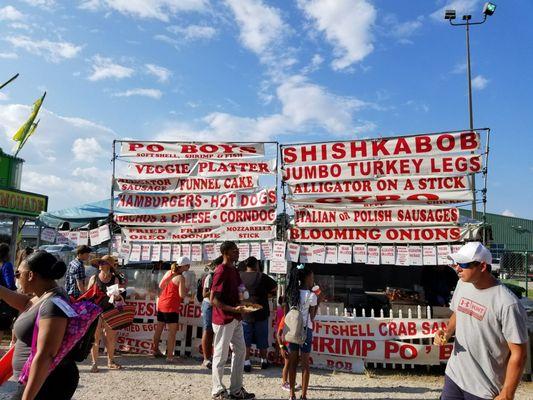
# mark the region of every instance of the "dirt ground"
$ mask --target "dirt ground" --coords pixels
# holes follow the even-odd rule
[[[101,358],[101,370],[95,374],[89,373],[89,363],[80,364],[80,383],[74,399],[79,400],[143,399],[177,399],[206,400],[210,399],[211,379],[210,371],[202,368],[196,360],[184,359],[173,365],[168,365],[160,360],[144,356],[122,356],[116,359],[126,367],[122,371],[110,371],[105,368],[105,359]],[[430,373],[424,370],[408,371],[372,370],[362,375],[312,370],[309,398],[314,400],[329,399],[370,399],[375,400],[398,399],[438,399],[443,382],[442,371],[435,370]],[[259,400],[288,399],[288,393],[280,389],[281,368],[276,367],[266,370],[255,369],[251,374],[246,374],[244,383],[247,390],[255,393]],[[515,400],[533,400],[533,383],[522,382]],[[10,399],[8,392],[16,383],[8,382],[0,390],[0,399]],[[229,383],[229,377],[224,381]]]

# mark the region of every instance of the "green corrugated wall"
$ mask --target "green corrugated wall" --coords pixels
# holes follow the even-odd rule
[[[491,225],[492,229],[492,243],[504,244],[506,250],[527,251],[525,250],[533,251],[533,220],[505,216],[491,213],[487,213],[486,216],[487,223]],[[469,218],[471,214],[470,210],[465,209],[461,209],[460,214]],[[482,221],[482,213],[479,212],[475,215],[477,220]]]

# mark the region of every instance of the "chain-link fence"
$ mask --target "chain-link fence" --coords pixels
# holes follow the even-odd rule
[[[532,280],[533,276],[533,252],[529,251],[515,252],[507,251],[502,254],[500,261],[500,278],[520,297],[528,297],[533,298],[533,284]]]

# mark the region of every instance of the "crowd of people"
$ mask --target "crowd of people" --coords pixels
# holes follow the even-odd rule
[[[45,251],[25,251],[17,260],[16,269],[9,262],[9,246],[0,243],[0,297],[2,308],[0,329],[9,330],[8,317],[3,311],[9,307],[19,314],[13,326],[12,372],[20,384],[14,399],[71,399],[77,387],[79,375],[73,350],[66,353],[63,348],[69,340],[69,322],[74,318],[73,303],[83,300],[94,302],[99,308],[99,318],[87,323],[85,337],[74,344],[78,355],[80,344],[90,344],[92,361],[91,372],[99,372],[98,360],[100,338],[104,336],[109,370],[123,369],[114,359],[116,328],[106,317],[106,312],[124,304],[125,277],[119,270],[117,261],[112,255],[90,259],[91,249],[87,246],[78,247],[75,258],[68,266]],[[528,338],[525,311],[515,296],[491,274],[491,254],[481,243],[471,241],[450,257],[459,280],[451,302],[452,313],[446,330],[437,331],[434,345],[444,345],[454,337],[454,348],[446,369],[441,400],[513,399],[525,364]],[[270,300],[279,292],[277,282],[261,271],[261,263],[252,256],[239,263],[239,250],[235,242],[224,242],[220,248],[221,256],[210,264],[198,283],[197,299],[201,302],[203,325],[202,350],[204,367],[211,369],[212,379],[211,395],[214,400],[237,399],[254,399],[255,395],[244,388],[244,374],[252,370],[251,349],[254,344],[259,351],[261,369],[270,368],[266,355],[269,344]],[[320,299],[315,283],[313,272],[309,265],[299,265],[291,269],[283,296],[278,297],[275,322],[276,347],[284,360],[280,386],[289,392],[289,399],[307,399],[310,382],[310,356],[313,339],[313,325]],[[157,303],[157,321],[152,348],[154,357],[165,358],[168,363],[175,363],[175,344],[181,303],[190,301],[193,295],[188,272],[192,262],[186,257],[180,257],[163,276],[159,284],[159,295]],[[229,386],[224,385],[224,369],[231,352],[231,368]],[[168,333],[165,353],[160,350],[161,334],[166,327]],[[98,271],[87,280],[84,264],[89,263]],[[66,274],[64,288],[56,282]],[[301,370],[301,384],[297,384],[298,366]]]

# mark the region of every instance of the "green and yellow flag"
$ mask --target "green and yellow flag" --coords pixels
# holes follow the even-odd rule
[[[41,98],[40,98],[34,103],[32,112],[29,117],[27,121],[21,126],[15,134],[12,139],[19,143],[15,153],[15,157],[22,148],[28,139],[34,132],[39,122],[33,123],[40,109],[46,95],[46,91]]]

